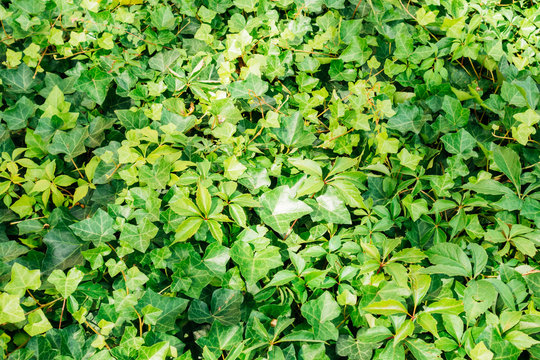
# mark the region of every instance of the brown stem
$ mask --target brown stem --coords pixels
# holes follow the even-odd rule
[[[79,174],[81,178],[84,178],[83,174],[81,172],[74,161],[72,157],[71,160],[71,161],[75,168]]]
[[[66,303],[67,298],[64,298],[62,307],[61,312],[59,323],[58,329],[61,329],[63,315]]]
[[[358,9],[362,2],[362,0],[359,0],[359,1],[356,6],[354,10],[351,18],[354,19],[356,13]]]
[[[87,327],[89,328],[95,333],[100,336],[103,336],[100,332],[93,328],[88,322],[88,321],[85,320],[84,322]],[[111,349],[108,344],[104,340],[105,346],[110,352]]]
[[[283,239],[284,242],[292,232],[292,230],[294,226],[298,220],[297,218],[292,224],[286,234],[284,238]]]

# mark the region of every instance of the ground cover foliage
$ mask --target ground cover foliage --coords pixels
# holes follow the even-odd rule
[[[1,119],[0,130],[0,354],[11,359],[226,359],[418,359],[540,359],[540,273],[538,269],[540,230],[539,42],[540,9],[536,1],[452,0],[401,1],[397,0],[11,0],[0,4]]]

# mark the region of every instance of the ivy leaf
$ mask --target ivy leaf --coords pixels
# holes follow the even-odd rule
[[[157,331],[169,331],[174,330],[177,318],[186,310],[189,301],[185,299],[178,297],[163,296],[149,289],[148,289],[140,299],[135,307],[140,311],[145,307],[149,305],[162,311],[157,318],[155,326]]]
[[[294,198],[295,192],[289,186],[285,185],[276,188],[263,194],[259,200],[262,207],[257,209],[259,215],[264,222],[278,233],[285,234],[289,229],[291,222],[313,211],[313,209],[301,201]]]
[[[372,359],[374,344],[366,343],[357,340],[349,336],[345,336],[341,335],[336,344],[336,353],[340,356],[344,356],[351,360],[368,360]]]
[[[267,275],[270,270],[283,265],[279,251],[279,248],[273,246],[269,246],[262,250],[258,251],[253,250],[250,244],[242,241],[236,241],[232,247],[230,253],[232,259],[239,267],[241,273],[248,284],[253,284]]]
[[[5,285],[4,290],[6,292],[19,297],[22,297],[25,293],[27,289],[33,290],[37,290],[41,285],[40,274],[40,270],[30,270],[21,264],[15,263],[11,270],[11,279],[9,283]]]
[[[212,311],[210,312],[206,303],[199,301],[194,301],[191,305],[189,311],[189,318],[198,323],[210,323],[215,320],[226,326],[231,326],[237,324],[241,318],[241,305],[243,301],[243,297],[240,291],[228,289],[217,289],[212,293],[211,307]]]
[[[72,130],[68,132],[58,131],[53,138],[52,143],[47,147],[48,151],[52,154],[65,154],[64,159],[69,162],[79,155],[83,154],[86,151],[84,143],[88,137],[88,128],[77,127]]]
[[[313,330],[317,338],[324,340],[332,339],[337,341],[338,335],[338,329],[330,321],[341,315],[341,310],[338,304],[329,292],[326,291],[315,300],[309,301],[302,305],[301,311],[306,320],[313,328]]]
[[[68,298],[77,288],[79,284],[82,280],[85,274],[76,268],[72,268],[67,272],[67,276],[62,270],[54,270],[48,277],[47,281],[55,286],[56,290],[61,294],[64,299]]]
[[[99,105],[103,104],[107,94],[108,88],[113,79],[113,76],[102,70],[98,67],[94,67],[89,70],[84,71],[75,84],[75,89],[87,95],[95,102]]]
[[[24,96],[18,100],[16,104],[3,112],[1,116],[7,124],[8,130],[19,130],[24,128],[27,126],[27,122],[34,114],[36,110],[35,104],[29,99]]]
[[[47,251],[43,260],[41,270],[43,274],[47,274],[56,268],[62,270],[69,268],[78,264],[84,260],[80,251],[84,250],[83,243],[74,236],[68,229],[54,228],[46,234],[43,240],[47,247]]]
[[[449,126],[449,130],[455,130],[462,127],[466,125],[469,120],[470,110],[462,107],[461,103],[458,99],[445,95],[443,99],[442,105],[442,109],[445,113],[445,118],[449,123],[445,126]]]
[[[170,345],[169,342],[162,341],[151,346],[143,346],[139,349],[138,354],[137,360],[165,360],[169,352]]]
[[[441,140],[444,144],[445,148],[449,153],[461,156],[465,160],[471,157],[477,157],[478,155],[473,149],[476,145],[476,141],[469,132],[461,128],[458,132],[454,133],[450,133],[443,136]]]
[[[163,5],[159,6],[152,12],[150,17],[152,25],[159,30],[172,30],[176,24],[175,17],[171,10],[169,6]]]
[[[145,252],[149,246],[151,241],[155,236],[159,230],[148,218],[144,218],[141,224],[137,225],[126,223],[123,228],[120,235],[119,241],[130,247],[143,253]]]
[[[387,342],[385,347],[381,353],[380,352],[379,359],[382,360],[405,360],[405,352],[404,348],[402,344],[396,344],[394,340]]]
[[[3,81],[3,83],[7,86],[7,90],[14,93],[23,93],[27,94],[39,83],[38,79],[34,78],[34,71],[29,68],[26,64],[21,64],[15,69],[0,69],[0,77]]]
[[[20,305],[19,300],[19,296],[13,295],[6,293],[0,293],[0,323],[17,323],[25,320],[25,315],[24,311]]]
[[[181,55],[180,51],[175,49],[168,51],[164,51],[156,53],[148,62],[149,67],[164,73],[168,71],[170,66],[172,66]]]
[[[521,352],[521,350],[515,346],[510,342],[502,338],[498,331],[499,330],[492,326],[487,326],[483,332],[479,335],[477,339],[477,343],[484,342],[487,347],[494,355],[493,359],[510,359],[517,360]]]
[[[300,112],[294,112],[292,115],[281,118],[281,128],[272,128],[272,131],[283,144],[289,147],[298,147],[298,148],[312,145],[316,138],[305,126]]]
[[[104,210],[98,209],[93,217],[84,220],[74,224],[70,225],[72,231],[83,240],[93,242],[96,247],[109,241],[115,240],[115,231],[113,228],[114,219],[105,212]]]
[[[214,352],[218,351],[230,351],[242,341],[242,329],[240,325],[226,326],[223,325],[218,322],[214,322],[207,336],[199,338],[196,342],[202,348],[207,347]]]
[[[145,115],[143,111],[139,110],[135,111],[127,110],[115,110],[115,114],[116,114],[120,122],[120,124],[126,128],[126,130],[141,129],[149,125],[149,118]]]
[[[28,319],[28,324],[24,325],[24,330],[31,336],[35,336],[46,332],[52,328],[52,326],[42,310],[38,308],[38,310],[29,314]]]
[[[401,60],[407,59],[411,55],[413,51],[413,39],[410,34],[405,24],[401,22],[396,28],[396,34],[395,41],[396,49],[393,54],[396,57]]]
[[[258,77],[250,73],[245,80],[232,83],[229,87],[229,89],[233,98],[242,99],[250,99],[256,97],[254,96],[260,97],[264,95],[268,90],[268,83]]]
[[[405,134],[410,131],[418,134],[421,130],[425,122],[425,119],[422,112],[421,108],[416,106],[412,104],[404,104],[399,104],[396,110],[396,114],[392,117],[390,119],[387,124],[388,128],[396,130],[403,134]]]
[[[139,179],[141,183],[146,184],[153,189],[164,189],[169,181],[172,164],[163,157],[152,164],[152,167],[146,166],[142,167],[139,173]]]
[[[353,37],[351,42],[343,52],[339,58],[345,62],[350,62],[354,61],[361,65],[365,64],[371,55],[373,51],[369,47],[366,39],[362,37],[357,36]]]
[[[352,223],[349,211],[338,195],[337,191],[332,187],[328,187],[324,193],[316,198],[316,201],[310,202],[314,211],[310,213],[312,220],[316,222],[323,220],[329,223],[336,224],[350,224]]]

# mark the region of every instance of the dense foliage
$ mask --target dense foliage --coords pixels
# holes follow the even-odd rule
[[[540,274],[537,249],[540,245],[540,111],[540,6],[534,0],[245,0],[5,0],[0,7],[0,195],[0,354],[11,359],[75,360],[252,359],[303,359],[396,360],[471,359],[475,360],[540,358]]]

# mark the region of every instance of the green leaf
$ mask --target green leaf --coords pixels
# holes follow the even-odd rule
[[[415,170],[419,163],[422,158],[422,156],[410,153],[407,149],[403,148],[397,156],[400,161],[400,164],[412,170]]]
[[[222,325],[218,322],[214,322],[207,336],[199,338],[196,342],[199,346],[203,348],[206,346],[213,351],[223,351],[229,351],[235,348],[242,340],[242,329],[240,325],[226,326]]]
[[[491,179],[483,179],[475,183],[468,183],[462,186],[464,189],[471,190],[482,194],[493,195],[507,195],[511,196],[516,194],[511,189],[496,181]]]
[[[163,341],[149,346],[142,346],[138,351],[138,355],[137,360],[165,360],[169,353],[170,346],[168,342]]]
[[[35,202],[35,199],[25,194],[24,194],[16,201],[10,206],[10,209],[14,212],[21,217],[25,217],[31,215],[33,212],[33,206]]]
[[[19,300],[19,296],[13,295],[6,293],[0,293],[0,323],[17,323],[25,320],[25,315],[24,311],[20,305]]]
[[[102,105],[106,98],[109,86],[113,79],[113,76],[97,67],[92,68],[83,72],[75,84],[74,88],[79,91],[87,95],[95,102],[99,105]]]
[[[476,341],[477,343],[484,342],[486,346],[494,355],[493,360],[498,359],[502,360],[507,359],[512,359],[517,360],[521,352],[521,350],[508,341],[502,338],[498,330],[492,326],[487,326],[485,330],[479,335]]]
[[[79,284],[82,280],[85,274],[76,268],[72,268],[67,272],[67,276],[62,270],[54,270],[49,276],[47,280],[49,283],[53,284],[57,291],[61,294],[64,299],[68,297],[75,292]]]
[[[343,335],[338,338],[336,345],[336,353],[340,356],[346,356],[350,360],[368,360],[372,359],[374,344],[371,344],[360,341],[349,336],[343,336]]]
[[[77,127],[68,132],[58,131],[54,136],[51,143],[47,148],[50,153],[55,155],[60,154],[65,154],[64,159],[69,162],[86,151],[84,143],[88,137],[88,128]]]
[[[170,179],[171,167],[171,163],[162,157],[154,163],[151,168],[147,166],[141,168],[139,175],[139,179],[142,184],[147,184],[151,188],[160,190],[165,189]]]
[[[396,344],[394,340],[392,340],[387,342],[385,347],[381,353],[379,355],[379,359],[382,360],[405,360],[405,352],[404,348],[402,344]]]
[[[283,265],[279,251],[279,248],[273,246],[269,246],[259,251],[254,251],[249,243],[241,241],[236,241],[232,247],[230,253],[231,258],[239,267],[241,273],[249,285],[255,283],[267,275],[270,270]]]
[[[44,258],[43,258],[41,270],[42,274],[49,274],[52,270],[57,269],[64,270],[72,267],[80,263],[84,260],[81,253],[85,248],[82,242],[73,235],[69,230],[60,228],[54,228],[46,234],[43,240],[47,247],[47,250]]]
[[[6,90],[13,93],[30,93],[33,87],[37,85],[40,81],[34,77],[34,71],[29,68],[26,64],[21,64],[15,69],[0,69],[0,78],[2,79],[5,86]]]
[[[231,326],[237,324],[241,318],[241,305],[243,301],[243,297],[240,291],[227,289],[217,289],[212,293],[211,308],[211,313],[206,303],[200,301],[196,301],[191,304],[188,315],[189,315],[189,319],[198,323],[212,323],[213,321],[217,321],[226,326]]]
[[[353,61],[361,65],[365,64],[371,55],[373,51],[369,47],[366,39],[362,37],[353,37],[351,42],[348,46],[341,54],[340,59],[346,62],[351,62]]]
[[[337,341],[338,335],[338,330],[330,321],[341,315],[341,310],[338,304],[329,292],[326,291],[315,300],[310,300],[301,306],[301,311],[306,320],[313,328],[316,337],[325,340],[332,339]]]
[[[426,120],[423,115],[423,112],[421,108],[411,104],[402,103],[398,105],[395,116],[391,117],[387,124],[388,128],[393,129],[398,131],[402,134],[405,134],[410,131],[418,134],[421,130]]]
[[[471,321],[476,319],[490,308],[496,299],[497,293],[493,285],[485,280],[470,281],[464,292],[463,302],[468,321]]]
[[[97,246],[116,239],[115,232],[113,225],[114,219],[105,212],[99,208],[93,216],[77,223],[70,225],[70,229],[83,240],[93,242],[95,246]]]
[[[272,132],[276,135],[280,142],[289,147],[296,147],[300,148],[312,145],[316,138],[308,128],[307,130],[300,112],[296,112],[289,116],[282,117],[280,122],[282,127],[278,128],[271,128]]]
[[[37,290],[41,285],[40,274],[40,270],[30,270],[24,266],[16,262],[11,269],[11,278],[10,282],[5,285],[4,290],[6,292],[19,297],[22,297],[25,293],[27,289],[33,290]]]
[[[470,355],[472,360],[492,360],[493,358],[493,353],[485,346],[484,342],[479,342],[471,351]]]
[[[257,209],[259,215],[264,222],[266,224],[280,234],[284,234],[289,230],[291,222],[307,214],[311,213],[313,209],[301,201],[294,198],[295,194],[294,190],[285,185],[276,188],[263,194],[259,200],[262,207]]]
[[[175,243],[185,241],[194,235],[198,231],[204,220],[199,217],[189,217],[184,221],[180,224],[176,230],[175,239],[171,245]]]
[[[291,158],[287,160],[294,166],[300,170],[306,173],[317,177],[322,178],[322,169],[320,165],[314,161],[310,159],[292,158]]]
[[[153,69],[157,70],[163,73],[169,72],[169,67],[172,66],[181,55],[180,51],[174,49],[169,51],[162,51],[157,53],[148,61],[148,65]]]
[[[41,334],[50,330],[52,326],[42,310],[38,309],[38,310],[33,312],[29,314],[28,319],[28,324],[24,326],[24,330],[31,336],[35,336]]]
[[[27,122],[34,114],[36,110],[36,106],[31,100],[24,96],[22,96],[15,105],[4,111],[1,116],[6,123],[9,130],[19,130],[24,128],[27,126]]]
[[[406,320],[396,331],[394,338],[394,343],[396,344],[400,342],[408,337],[413,334],[414,328],[414,322],[411,320]]]
[[[208,216],[211,206],[211,198],[210,194],[206,188],[201,184],[199,184],[197,188],[196,201],[198,207],[204,215]]]
[[[534,339],[521,331],[516,330],[512,331],[505,335],[504,339],[508,341],[521,350],[524,350],[529,348],[540,343],[540,341]]]
[[[458,99],[445,95],[443,99],[442,109],[445,113],[445,119],[449,122],[445,126],[450,130],[456,130],[466,125],[469,120],[470,110],[462,107],[461,103]]]
[[[424,311],[428,313],[446,314],[453,315],[458,315],[464,311],[463,302],[459,300],[448,298],[431,303],[429,306],[424,307]]]
[[[441,139],[445,146],[445,148],[449,153],[461,156],[463,159],[467,159],[471,157],[477,157],[478,155],[473,149],[476,145],[476,141],[468,131],[461,129],[455,133],[451,133],[444,135]]]
[[[410,339],[405,342],[407,347],[416,360],[430,360],[441,359],[440,355],[441,351],[436,348],[433,344],[427,343],[421,339]]]
[[[233,0],[234,4],[239,8],[247,12],[251,12],[255,11],[259,2],[259,0]]]
[[[135,111],[127,110],[115,110],[115,114],[116,114],[120,122],[120,124],[128,130],[137,129],[141,129],[149,125],[149,121],[147,116],[145,115],[143,111],[139,110]],[[167,111],[163,110],[163,113]]]
[[[171,10],[169,6],[163,5],[155,8],[151,14],[150,18],[153,26],[160,30],[172,30],[176,25],[175,17]]]
[[[229,87],[229,89],[233,98],[242,99],[250,99],[263,96],[268,90],[268,83],[258,77],[250,73],[245,80],[233,82]]]
[[[413,51],[413,39],[406,26],[403,22],[396,27],[396,31],[395,42],[396,48],[393,54],[396,57],[401,60],[407,59],[411,55]]]
[[[409,313],[406,308],[401,302],[391,299],[387,299],[389,300],[385,300],[373,302],[362,309],[373,314],[382,315],[405,314]]]
[[[493,150],[493,155],[495,163],[499,169],[499,170],[503,172],[514,185],[519,195],[521,192],[521,171],[522,171],[520,159],[517,153],[511,149],[497,146]]]
[[[234,180],[238,180],[239,177],[244,173],[247,168],[248,167],[244,166],[241,162],[240,163],[236,157],[237,156],[234,156],[230,157],[226,160],[224,162],[225,171],[224,176],[229,179]]]
[[[316,202],[311,207],[315,210],[309,214],[313,221],[317,222],[322,220],[334,224],[350,224],[352,223],[349,211],[338,195],[337,191],[332,187],[328,187],[324,193],[316,198]]]
[[[479,245],[474,243],[469,243],[468,247],[471,251],[474,268],[474,272],[473,277],[480,275],[485,268],[488,261],[488,256],[484,248]]]
[[[157,318],[155,326],[155,331],[170,331],[175,329],[175,322],[186,309],[189,301],[179,297],[174,297],[161,295],[148,288],[135,307],[140,312],[145,307],[149,305],[162,311]]]
[[[128,246],[143,253],[147,250],[151,242],[151,240],[155,237],[159,230],[148,218],[144,218],[141,224],[137,225],[126,223],[122,229],[119,240],[123,245]]]
[[[448,276],[459,276],[472,277],[472,267],[470,261],[465,253],[458,245],[451,243],[442,243],[434,246],[426,252],[431,263],[436,265],[424,269],[428,273],[433,273],[444,274]]]

